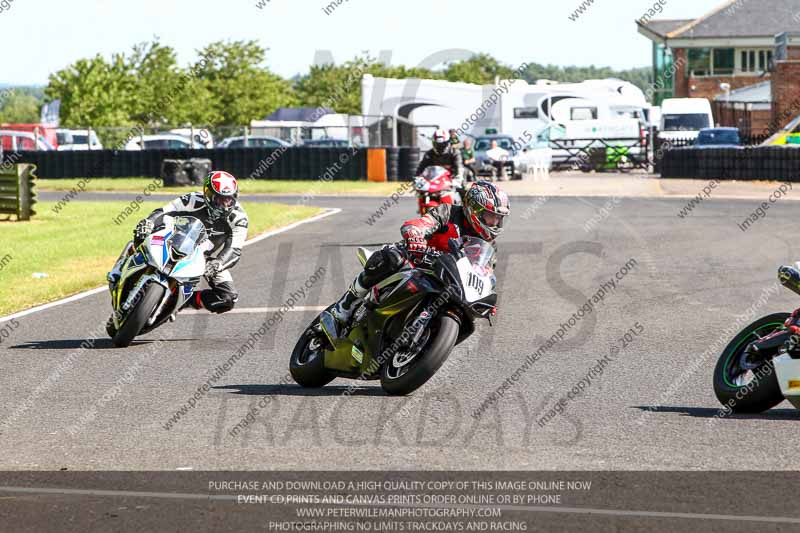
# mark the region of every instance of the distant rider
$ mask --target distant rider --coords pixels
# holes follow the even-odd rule
[[[420,176],[425,169],[432,166],[437,166],[448,167],[452,173],[453,179],[461,178],[463,173],[463,166],[460,151],[455,146],[451,145],[450,138],[445,130],[439,129],[434,132],[432,139],[433,143],[432,149],[426,152],[419,164],[416,172],[416,176]]]
[[[441,251],[449,251],[449,240],[465,236],[473,236],[492,242],[502,234],[506,217],[510,216],[510,204],[506,193],[493,183],[480,181],[473,184],[465,193],[463,206],[442,204],[432,209],[423,217],[407,221],[402,225],[401,230],[410,261],[396,245],[387,245],[372,255],[367,261],[364,268],[348,290],[330,311],[334,322],[322,320],[323,329],[332,343],[349,324],[357,304],[367,295],[370,288],[398,271],[412,267],[411,263],[423,257],[429,248]]]
[[[238,200],[239,189],[236,178],[227,172],[217,171],[209,174],[205,179],[203,191],[190,193],[180,197],[161,208],[155,210],[149,216],[138,223],[134,231],[134,238],[126,247],[122,255],[107,277],[112,289],[119,280],[123,262],[155,229],[162,225],[164,216],[168,215],[173,217],[188,216],[199,219],[205,227],[213,248],[208,254],[205,275],[210,289],[195,292],[188,304],[197,309],[205,308],[213,313],[224,313],[233,309],[238,298],[229,269],[239,262],[248,231],[248,217]]]

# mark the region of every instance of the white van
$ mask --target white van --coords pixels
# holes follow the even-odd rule
[[[674,98],[664,100],[661,107],[660,131],[658,135],[660,139],[669,140],[683,139],[694,140],[702,129],[714,127],[714,121],[710,101],[704,98]]]

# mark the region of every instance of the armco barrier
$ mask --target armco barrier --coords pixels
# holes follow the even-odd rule
[[[789,181],[800,181],[800,147],[781,146],[754,147],[686,148],[675,148],[665,151],[661,165],[661,178],[752,180]]]
[[[106,150],[84,151],[45,151],[17,152],[15,156],[16,161],[37,165],[39,177],[49,179],[115,177],[160,177],[162,161],[166,159],[188,160],[195,158],[210,159],[214,169],[226,170],[241,178],[307,180],[315,180],[327,173],[337,180],[367,180],[367,149],[335,148],[313,148],[293,147],[286,149],[260,148],[242,148],[199,150],[150,150],[138,151]],[[13,154],[7,153],[6,160]]]
[[[37,193],[35,189],[36,167],[30,164],[13,164],[0,167],[0,214],[15,215],[19,221],[26,221],[36,214],[34,208],[37,201]]]

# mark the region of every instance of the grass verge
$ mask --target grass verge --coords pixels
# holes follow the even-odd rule
[[[0,316],[66,297],[73,294],[102,285],[106,274],[131,236],[132,230],[138,220],[154,209],[161,206],[163,202],[144,203],[141,210],[117,226],[112,221],[130,204],[126,202],[85,202],[73,201],[58,214],[52,212],[53,203],[43,202],[37,204],[37,214],[31,222],[0,222]],[[250,219],[249,237],[254,237],[268,230],[284,226],[320,213],[322,209],[273,203],[242,203]],[[33,273],[47,273],[47,278],[35,279]]]
[[[330,181],[310,180],[306,181],[288,180],[249,180],[243,179],[239,181],[241,192],[245,194],[348,195],[365,195],[388,196],[397,191],[402,182],[392,182],[378,183],[363,181]],[[184,194],[198,187],[161,187],[161,181],[143,177],[141,178],[93,178],[86,183],[84,190],[95,192],[132,192],[141,193],[150,184],[158,183],[157,193],[171,193]],[[79,179],[41,179],[36,182],[40,190],[66,192],[77,186]]]

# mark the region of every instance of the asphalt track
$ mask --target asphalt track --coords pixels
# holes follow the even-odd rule
[[[382,198],[319,198],[313,203],[343,212],[251,245],[233,273],[241,296],[236,315],[185,315],[124,350],[114,349],[102,336],[88,350],[80,347],[100,329],[110,311],[107,294],[100,294],[20,318],[18,327],[0,346],[0,470],[570,470],[574,471],[797,470],[795,447],[799,414],[787,402],[763,415],[717,417],[720,407],[713,394],[711,377],[723,331],[750,309],[757,315],[795,309],[798,297],[774,285],[777,266],[800,258],[794,224],[800,212],[796,202],[778,202],[745,233],[737,227],[761,201],[709,199],[686,218],[677,217],[686,199],[630,198],[550,198],[511,198],[514,216],[500,244],[499,313],[493,329],[483,324],[474,338],[456,349],[435,379],[409,398],[387,398],[373,382],[349,396],[343,394],[350,382],[341,379],[318,391],[304,390],[286,380],[289,353],[303,327],[316,315],[314,309],[336,299],[359,269],[354,247],[398,240],[398,226],[413,213],[413,202],[405,198],[371,227],[364,221],[381,205]],[[321,266],[327,272],[296,304],[308,310],[291,311],[169,429],[164,426],[198,389]],[[563,324],[626,264],[633,266],[604,298],[477,417],[472,414]],[[541,424],[542,416],[604,357],[611,362],[562,413]],[[254,422],[237,432],[232,429],[255,409]],[[631,328],[642,331],[623,347],[622,338]],[[769,296],[752,308],[762,294]]]
[[[494,328],[482,324],[478,335],[456,350],[436,380],[409,398],[388,398],[371,382],[351,397],[341,397],[349,382],[340,379],[320,391],[306,391],[292,384],[282,385],[291,347],[315,311],[291,312],[169,431],[163,426],[222,362],[228,359],[269,316],[263,312],[183,316],[126,350],[114,350],[102,336],[91,349],[80,349],[110,314],[106,293],[21,318],[11,338],[0,343],[3,371],[0,375],[0,404],[3,410],[0,468],[13,469],[283,469],[348,468],[385,469],[792,469],[797,464],[786,454],[800,416],[786,403],[764,416],[713,418],[719,408],[709,382],[716,354],[687,376],[682,372],[719,338],[720,332],[774,284],[777,265],[800,258],[791,229],[800,209],[794,202],[778,203],[746,233],[736,227],[759,202],[709,200],[686,219],[676,217],[685,200],[625,199],[616,204],[605,199],[553,198],[534,209],[535,198],[513,198],[514,217],[502,239],[499,278],[500,310]],[[345,209],[342,213],[270,238],[248,248],[234,274],[241,296],[238,309],[279,307],[321,266],[327,273],[296,305],[314,308],[334,301],[358,270],[355,246],[398,240],[398,227],[413,211],[411,200],[404,200],[371,227],[364,221],[382,203],[380,198],[322,199],[319,205]],[[543,356],[477,421],[471,414],[563,323],[632,257],[637,263],[612,292]],[[637,321],[644,329],[565,412],[542,427],[535,422],[601,359]],[[793,309],[798,303],[795,295],[781,289],[756,314]],[[235,438],[228,432],[268,395],[266,413]],[[613,208],[589,233],[583,226],[606,204]],[[68,366],[53,383],[40,387],[64,360]],[[69,434],[93,406],[98,416]],[[155,354],[151,348],[160,338],[166,341]]]

